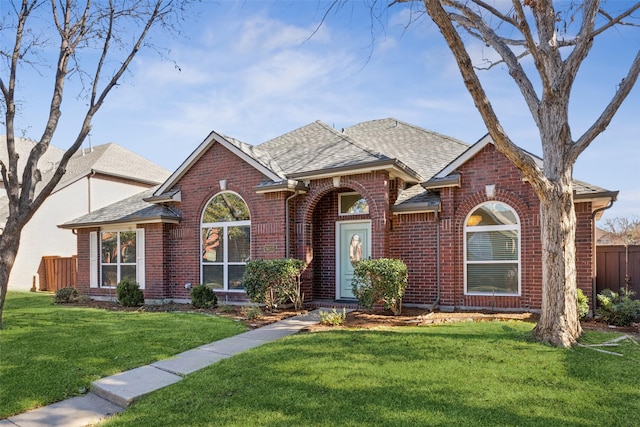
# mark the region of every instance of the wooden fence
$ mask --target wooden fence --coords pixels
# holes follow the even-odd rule
[[[77,256],[70,257],[44,256],[41,261],[39,272],[40,272],[40,284],[39,289],[42,291],[55,291],[62,288],[69,287],[76,287],[77,283]]]
[[[605,246],[597,246],[596,251],[597,272],[596,279],[596,289],[598,294],[604,289],[610,289],[616,291],[625,288],[625,278],[628,274],[629,280],[629,289],[635,292],[634,298],[640,298],[640,245],[628,246],[628,251],[625,251],[625,247],[620,245]],[[626,261],[628,255],[628,262]]]

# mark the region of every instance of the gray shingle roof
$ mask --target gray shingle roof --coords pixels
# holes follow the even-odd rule
[[[153,187],[135,195],[82,216],[58,226],[61,228],[72,228],[96,226],[118,223],[137,223],[153,221],[158,221],[177,222],[180,218],[180,212],[176,209],[171,209],[162,205],[146,202],[145,199],[151,196],[158,187]]]
[[[57,186],[62,187],[75,180],[79,177],[85,176],[93,171],[109,175],[121,177],[150,184],[158,184],[164,181],[171,174],[168,170],[129,150],[115,143],[110,143],[96,146],[91,150],[79,150],[69,161],[66,172]]]
[[[258,149],[268,152],[287,175],[297,174],[306,172],[350,166],[382,160],[390,160],[392,159],[362,144],[349,136],[334,129],[319,121],[317,121],[259,145]]]
[[[94,172],[151,185],[160,184],[170,175],[169,171],[115,143],[109,143],[96,146],[91,150],[82,149],[75,153],[68,162],[66,172],[54,190],[55,192],[78,180]],[[48,181],[55,172],[49,168],[45,169],[48,163],[43,163],[44,159],[55,159],[56,163],[60,159],[62,150],[50,146],[48,152],[53,149],[52,154],[47,157],[43,156],[39,162],[43,179],[36,189],[42,188],[42,183]],[[8,217],[8,199],[3,195],[0,199],[0,224]],[[33,144],[30,140],[26,142]]]
[[[44,173],[52,168],[55,162],[58,162],[62,157],[65,151],[52,145],[51,144],[39,161],[39,169]],[[19,156],[18,163],[18,170],[22,173],[26,161],[30,153],[31,149],[35,146],[36,142],[29,139],[15,137],[15,145],[16,151]],[[0,160],[7,166],[8,157],[6,145],[6,135],[0,135]]]
[[[345,129],[345,134],[356,140],[360,143],[389,157],[400,160],[427,180],[441,170],[470,146],[456,139],[414,126],[392,118],[364,122]]]
[[[438,209],[440,202],[439,196],[435,193],[424,189],[420,184],[417,184],[399,192],[398,198],[394,204],[393,209],[394,212],[399,213],[405,211],[411,211],[419,208],[423,211],[434,211]]]

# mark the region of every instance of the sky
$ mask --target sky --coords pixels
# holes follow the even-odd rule
[[[94,119],[91,135],[85,146],[115,142],[173,172],[212,131],[256,145],[317,120],[339,129],[365,121],[390,117],[473,144],[488,133],[464,85],[453,57],[434,24],[425,16],[420,17],[403,3],[383,9],[372,23],[369,6],[362,0],[355,0],[329,12],[321,23],[330,4],[328,0],[268,1],[201,1],[191,12],[178,37],[157,32],[150,39],[157,46],[167,47],[165,51],[141,49],[120,85],[113,91]],[[640,87],[638,83],[609,126],[577,160],[573,177],[610,190],[620,190],[618,200],[603,218],[640,216]],[[570,123],[574,140],[590,126],[608,102],[640,48],[640,28],[619,27],[597,38],[590,54],[581,69],[570,100]],[[530,152],[541,156],[540,135],[519,91],[504,68],[499,65],[479,75],[502,124],[513,141]],[[18,88],[21,101],[17,124],[27,137],[38,140],[45,126],[51,82],[45,72],[28,69]],[[74,141],[87,102],[77,96],[78,78],[67,87],[61,122],[52,144],[65,149]],[[483,44],[467,37],[474,64],[494,57]],[[620,0],[612,4],[621,9],[632,3]],[[56,54],[54,49],[42,52],[44,56]]]

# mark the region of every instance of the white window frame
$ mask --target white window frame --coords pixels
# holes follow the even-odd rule
[[[145,248],[144,229],[133,226],[121,226],[119,227],[109,227],[103,228],[96,232],[89,233],[90,247],[90,287],[95,288],[113,289],[117,286],[104,286],[102,280],[103,263],[102,260],[102,241],[101,237],[104,232],[118,233],[117,238],[120,242],[120,232],[136,231],[136,260],[135,264],[136,270],[136,281],[141,289],[145,289]],[[135,263],[123,263],[119,261],[118,263],[112,263],[107,265],[117,265],[117,283],[121,282],[121,265],[132,265]]]
[[[503,202],[495,201],[489,201],[480,204],[471,209],[465,219],[463,234],[464,274],[464,294],[472,296],[521,296],[521,288],[522,284],[521,280],[522,270],[521,247],[522,236],[521,229],[521,221],[516,211],[509,205]],[[505,260],[471,261],[467,260],[467,237],[469,233],[482,232],[488,231],[516,231],[517,235],[517,261]],[[516,293],[479,292],[469,292],[467,287],[468,281],[468,264],[478,265],[499,264],[514,264],[517,268],[517,278],[518,284]],[[516,224],[477,226],[467,226],[469,219],[473,213],[483,206],[488,204],[501,204],[510,210],[516,219]]]
[[[230,191],[224,191],[218,193],[211,197],[205,205],[201,214],[199,238],[200,249],[198,254],[201,254],[203,245],[202,230],[206,228],[222,228],[223,240],[223,260],[220,262],[205,262],[200,255],[200,283],[204,284],[204,269],[205,265],[222,265],[223,271],[223,288],[213,288],[213,290],[231,292],[244,293],[245,289],[229,289],[229,266],[240,265],[246,266],[246,261],[242,262],[234,261],[228,261],[229,241],[228,231],[229,227],[240,227],[245,226],[249,227],[249,241],[251,246],[251,220],[219,222],[203,222],[204,215],[207,208],[213,199],[223,193],[228,193],[233,194],[240,198],[245,203],[248,211],[249,207],[245,200],[237,193]],[[249,218],[251,218],[250,210],[249,212]]]
[[[342,193],[338,193],[338,215],[341,216],[367,215],[369,214],[369,212],[363,213],[347,213],[349,212],[343,213],[342,210],[342,200],[344,196],[351,196],[356,195],[365,200],[366,202],[366,198],[359,193],[357,192],[346,192]],[[369,205],[367,200],[367,206],[369,209]]]

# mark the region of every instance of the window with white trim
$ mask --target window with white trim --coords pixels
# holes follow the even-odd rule
[[[136,281],[142,289],[144,286],[144,229],[132,229],[128,230],[102,230],[98,233],[100,238],[99,249],[99,272],[100,276],[99,287],[115,287],[121,281],[125,279]],[[91,264],[95,263],[97,268],[97,254],[90,253]],[[91,251],[98,249],[92,244]],[[92,284],[95,279],[92,276],[91,280]],[[90,235],[90,242],[94,238]]]
[[[364,198],[358,193],[352,192],[347,193],[339,193],[339,216],[349,215],[368,214],[369,212],[369,206],[365,198]]]
[[[487,202],[475,208],[467,218],[464,229],[465,285],[465,294],[472,295],[520,295],[520,223],[516,212],[506,204],[499,202]]]
[[[250,216],[248,206],[240,196],[231,192],[223,192],[214,196],[207,205],[203,212],[201,224],[201,283],[214,289],[243,291],[242,280],[247,262],[250,257]]]

